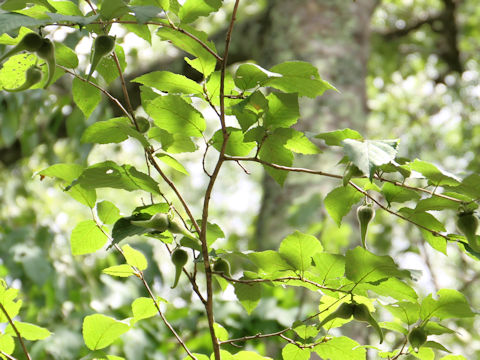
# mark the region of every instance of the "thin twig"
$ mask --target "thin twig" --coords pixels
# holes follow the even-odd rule
[[[143,272],[141,272],[141,279],[150,296],[153,301],[158,313],[162,319],[162,320],[172,333],[174,335],[178,342],[184,349],[192,360],[198,360],[188,348],[185,343],[175,330],[171,324],[170,324],[161,310],[159,305],[155,298],[155,297],[148,284],[145,280],[143,274]]]
[[[236,161],[248,161],[257,162],[270,167],[280,170],[288,171],[293,172],[299,172],[312,174],[339,179],[343,179],[342,175],[333,174],[321,171],[313,170],[305,168],[300,168],[284,166],[270,163],[255,157],[235,157],[225,156],[225,160]],[[453,241],[457,242],[459,240],[453,240],[449,237],[437,231],[428,228],[396,212],[390,209],[386,206],[381,203],[373,197],[366,191],[351,181],[350,180],[349,185],[370,199],[375,203],[382,209],[406,221],[411,223],[420,228],[431,233],[435,236],[442,237],[448,241]]]
[[[8,354],[1,350],[0,349],[0,354],[4,356],[8,359],[11,360],[19,360],[14,357]]]
[[[115,51],[114,51],[112,55],[118,71],[121,83],[121,85],[124,96],[128,111],[130,114],[132,118],[137,129],[138,131],[139,129],[137,123],[135,119],[133,107],[132,107],[130,99],[128,92],[120,63],[117,55]]]
[[[342,290],[342,289],[331,288],[320,284],[311,280],[300,277],[289,276],[272,279],[264,279],[260,278],[254,279],[235,279],[227,276],[222,273],[217,273],[226,280],[232,282],[249,284],[253,283],[274,282],[282,282],[282,283],[290,281],[299,281],[307,283],[312,285],[320,289],[335,292],[340,292],[349,294],[351,291]]]
[[[20,333],[2,303],[0,303],[0,308],[6,317],[9,323],[13,329],[17,336],[21,345],[23,351],[25,355],[28,360],[32,360],[31,359],[30,355],[26,347],[22,337]]]
[[[183,347],[192,360],[198,360],[191,352],[188,348],[185,343],[178,334],[173,327],[168,321],[161,310],[155,297],[144,277],[144,273],[140,270],[133,266],[131,266],[135,273],[135,274],[142,282],[154,304],[162,320],[167,327],[175,337],[180,345]],[[93,220],[96,224],[96,225],[100,230],[113,245],[120,254],[126,259],[125,255],[122,249],[115,243],[113,243],[113,240],[109,234],[103,229],[95,215],[91,210]]]
[[[256,162],[268,166],[281,170],[293,172],[299,172],[306,173],[339,179],[343,179],[343,175],[329,173],[323,171],[310,169],[306,168],[292,167],[285,166],[269,163],[257,157],[248,157],[230,156],[226,156],[224,160],[231,161],[245,161]],[[388,182],[396,186],[404,188],[422,192],[430,194],[432,196],[440,197],[451,201],[459,203],[463,203],[464,201],[445,195],[428,190],[423,188],[407,185],[403,183],[397,181],[386,179],[382,177],[374,176],[375,179],[384,182]],[[476,200],[471,201],[475,202]]]
[[[88,81],[84,78],[78,75],[66,68],[60,65],[56,66],[60,68],[67,73],[77,78],[82,81],[87,83],[98,89],[117,105],[122,112],[129,118],[130,118],[130,114],[129,113],[123,106],[119,100],[112,95],[106,90],[91,81]]]
[[[163,179],[174,192],[181,203],[188,217],[192,223],[197,233],[200,234],[201,232],[200,226],[199,226],[188,205],[183,197],[173,182],[167,177],[158,164],[155,160],[153,154],[153,150],[148,148],[147,153],[150,162]]]

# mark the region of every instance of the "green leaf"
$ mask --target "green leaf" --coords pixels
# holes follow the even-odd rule
[[[222,0],[187,0],[181,8],[179,14],[181,21],[185,23],[190,23],[197,19],[198,17],[202,16],[206,16],[213,12],[216,12],[222,5]]]
[[[106,274],[111,276],[124,277],[128,277],[132,275],[135,275],[135,272],[130,265],[124,264],[120,264],[122,265],[116,265],[103,269],[102,272]]]
[[[15,301],[19,291],[18,289],[10,288],[6,289],[6,283],[2,280],[0,280],[0,302],[5,308],[10,317],[13,318],[17,316],[22,305],[22,300]],[[0,322],[4,323],[9,321],[3,312],[0,312]]]
[[[295,269],[301,271],[302,273],[310,268],[312,263],[312,257],[317,253],[318,253],[324,250],[319,240],[315,236],[300,233],[299,231],[296,231],[282,240],[279,250],[280,255]]]
[[[10,57],[3,65],[0,71],[0,86],[7,88],[14,88],[19,86],[25,82],[26,77],[25,75],[28,68],[35,64],[36,58],[33,54],[19,54]],[[40,86],[39,84],[34,86]]]
[[[456,332],[455,331],[440,324],[433,321],[428,321],[428,323],[424,326],[424,330],[425,330],[427,334],[436,335],[448,334],[452,334]]]
[[[327,82],[321,79],[316,68],[312,65],[310,63],[297,61],[293,61],[289,62],[286,62],[276,65],[269,70],[272,72],[277,73],[282,75],[282,77],[272,77],[263,82],[263,85],[275,88],[287,93],[298,93],[299,96],[306,96],[312,98],[322,95],[327,89],[336,89]]]
[[[50,13],[48,15],[51,20],[52,21],[58,23],[73,23],[78,24],[84,26],[91,24],[93,22],[97,21],[100,16],[100,14],[88,16],[71,15],[67,15],[56,13]]]
[[[392,297],[397,300],[404,300],[413,302],[417,301],[418,296],[413,288],[407,284],[394,277],[387,278],[387,280],[372,284],[370,283],[365,283],[357,286],[357,289],[362,290],[370,290],[374,292],[379,295]]]
[[[12,354],[15,348],[15,342],[12,336],[7,334],[0,334],[0,349],[5,353],[10,355],[11,354]]]
[[[134,249],[128,245],[126,245],[122,247],[123,252],[123,256],[124,256],[128,264],[137,268],[138,270],[142,271],[146,269],[148,265],[147,260],[143,254],[139,251]]]
[[[342,218],[350,212],[352,206],[360,201],[364,196],[363,194],[357,191],[351,187],[345,187],[341,186],[334,189],[328,193],[324,200],[325,207],[327,211],[332,218],[337,224],[340,227],[342,220]]]
[[[433,350],[429,348],[423,346],[419,349],[418,353],[411,351],[412,355],[419,359],[424,360],[434,360],[435,358],[435,354]]]
[[[136,21],[136,20],[141,24],[127,24],[125,23],[121,25],[126,28],[129,32],[133,33],[139,37],[143,39],[151,45],[152,43],[151,34],[150,30],[147,25],[143,25],[135,16],[129,15],[125,15],[127,16],[122,17],[122,20],[129,21]],[[141,8],[145,8],[148,6],[141,6]],[[156,8],[160,11],[162,9],[158,8]],[[138,7],[131,7],[132,9]],[[151,12],[149,16],[153,14]]]
[[[255,309],[259,302],[261,298],[262,292],[262,285],[254,283],[249,284],[243,283],[234,283],[235,293],[237,298],[240,302],[249,315]]]
[[[452,187],[453,190],[457,192],[468,196],[473,199],[477,199],[480,198],[480,175],[478,174],[471,174],[462,180],[460,184],[458,186]]]
[[[231,107],[232,114],[236,116],[238,122],[243,131],[247,131],[253,124],[258,123],[260,117],[268,108],[268,103],[265,97],[261,92],[257,90],[255,92]]]
[[[342,146],[342,141],[346,139],[363,140],[362,135],[356,131],[346,128],[347,129],[338,130],[329,132],[321,133],[314,137],[325,140],[325,143],[330,146]]]
[[[86,143],[96,143],[100,144],[119,143],[127,140],[129,136],[138,140],[144,147],[148,147],[149,145],[143,134],[139,133],[134,127],[128,118],[124,117],[119,117],[104,121],[100,121],[92,124],[86,129],[81,138],[81,142]]]
[[[169,95],[165,96],[159,96],[154,100],[147,103],[145,111],[152,117],[156,126],[173,134],[177,133],[181,133],[185,136],[201,137],[203,132],[206,128],[205,120],[199,111],[189,104],[178,95]]]
[[[325,359],[334,360],[365,360],[366,356],[366,349],[361,346],[355,341],[347,337],[341,336],[343,337],[335,337],[330,340],[320,344],[314,347],[314,351],[321,357]]]
[[[87,254],[95,252],[104,246],[107,241],[107,237],[98,227],[96,223],[92,220],[88,220],[78,223],[72,231],[70,240],[71,244],[71,250],[73,255],[80,255]]]
[[[155,18],[162,10],[160,7],[156,6],[130,6],[130,8],[133,12],[139,24],[144,24],[150,20]],[[147,27],[145,27],[148,33],[150,33]]]
[[[125,323],[101,314],[88,315],[84,318],[82,331],[84,340],[87,347],[91,350],[103,349],[111,344],[121,335],[129,330],[130,326]]]
[[[13,30],[17,30],[21,27],[29,27],[29,28],[41,26],[46,24],[50,22],[50,19],[38,19],[16,13],[0,13],[0,35],[6,33],[12,33]]]
[[[98,163],[91,166],[84,170],[80,177],[74,182],[79,184],[88,189],[102,188],[107,187],[128,190],[126,191],[143,190],[155,194],[161,194],[157,183],[148,175],[138,171],[133,167],[129,165],[119,165],[111,161],[105,161],[107,162]]]
[[[154,140],[160,142],[164,151],[175,154],[175,153],[194,152],[197,148],[194,142],[192,142],[191,138],[181,133],[177,133],[171,134],[164,130],[157,127],[152,127],[148,133],[149,137]]]
[[[309,360],[311,351],[310,350],[306,348],[302,349],[297,346],[293,344],[287,344],[282,350],[282,354],[283,360]]]
[[[464,295],[458,291],[453,289],[442,289],[437,292],[437,300],[433,299],[431,294],[422,301],[420,315],[422,319],[427,320],[432,317],[436,317],[440,319],[457,318],[472,317],[475,315],[472,311]]]
[[[209,247],[218,239],[223,238],[225,238],[225,235],[223,231],[218,225],[213,223],[207,222],[207,243]],[[198,219],[197,222],[199,224],[201,223],[201,219]]]
[[[42,327],[32,324],[18,321],[14,321],[15,326],[19,332],[22,338],[31,341],[41,340],[46,338],[52,335],[50,331]],[[13,329],[10,324],[9,324],[5,330],[5,333],[11,335],[17,335]]]
[[[429,340],[431,341],[428,341],[423,345],[422,346],[430,348],[437,349],[442,351],[449,352],[449,353],[452,351],[450,351],[441,344],[437,342],[433,341]]]
[[[60,164],[55,164],[39,172],[38,171],[38,175],[57,178],[63,180],[67,182],[73,182],[76,178],[80,176],[84,169],[84,166],[78,164],[70,163],[69,164],[63,163],[58,163]]]
[[[183,165],[174,158],[171,156],[167,154],[158,153],[154,155],[164,163],[170,167],[186,175],[189,175],[188,171],[187,171]]]
[[[128,13],[129,9],[127,5],[121,0],[104,0],[101,5],[100,12],[101,15],[104,20],[109,20],[114,18],[118,18]]]
[[[268,104],[268,110],[265,116],[264,126],[269,129],[274,129],[278,127],[283,127],[287,128],[295,124],[300,116],[298,100],[298,95],[295,94],[272,93],[267,96]]]
[[[281,272],[289,270],[292,270],[292,268],[278,252],[271,250],[266,250],[268,251],[256,252],[248,254],[248,258],[259,268],[263,270],[267,273],[272,273]]]
[[[79,63],[78,58],[75,52],[71,49],[62,43],[55,42],[55,53],[56,63],[63,66],[67,68],[73,69],[77,68]]]
[[[441,358],[440,360],[467,360],[464,356],[460,355],[448,355],[446,356]]]
[[[112,224],[121,217],[119,209],[112,203],[108,201],[104,200],[96,205],[97,213],[100,220],[105,224]]]
[[[226,129],[229,134],[229,136],[225,151],[226,154],[232,156],[247,156],[252,150],[256,146],[256,142],[247,142],[244,138],[244,134],[242,130],[231,127],[227,127]],[[223,141],[223,134],[220,128],[214,134],[210,142],[214,148],[220,151],[222,147]]]
[[[125,358],[118,356],[111,355],[107,355],[106,358],[106,360],[125,360]]]
[[[198,359],[196,360],[210,360],[210,359],[207,355],[195,353],[192,354]],[[224,356],[225,352],[226,351],[222,350],[221,349],[222,359],[228,360],[232,360],[233,358],[230,354],[229,357]],[[187,356],[182,359],[184,360],[190,360],[192,359],[188,354]]]
[[[417,224],[421,225],[433,231],[442,232],[446,231],[444,225],[433,216],[429,213],[425,212],[417,212],[416,210],[404,207],[399,210],[399,213],[406,217],[408,219],[410,219]],[[435,249],[445,254],[446,254],[446,248],[447,242],[445,238],[438,236],[434,236],[431,232],[421,229],[421,233],[428,243]]]
[[[263,141],[261,149],[259,153],[259,158],[267,162],[279,165],[287,166],[291,166],[293,162],[293,156],[292,152],[284,147],[285,141],[284,137],[280,133],[276,136],[275,132],[269,136]],[[285,181],[289,171],[279,170],[266,165],[264,167],[269,174],[275,181],[281,185],[283,185]]]
[[[256,64],[246,63],[248,64],[241,64],[237,69],[234,80],[236,86],[241,89],[244,90],[255,88],[269,78],[274,77],[282,77],[281,74],[271,72],[263,68]]]
[[[269,357],[266,357],[262,356],[257,353],[250,351],[241,351],[237,353],[236,353],[234,357],[231,358],[231,360],[273,360]],[[228,357],[224,357],[223,353],[221,359],[224,360],[230,360],[230,358]]]
[[[8,11],[21,10],[27,7],[28,3],[38,4],[44,8],[43,11],[47,10],[54,13],[58,10],[50,4],[47,0],[7,0],[3,2],[2,9]]]
[[[173,29],[166,27],[161,27],[156,33],[164,40],[169,40],[177,47],[197,57],[198,68],[205,78],[215,70],[216,62],[216,58],[204,48],[197,41],[182,33]],[[194,30],[186,26],[182,27],[201,39],[211,50],[215,51],[215,47],[212,42],[207,41],[206,34]]]
[[[411,170],[416,171],[422,174],[425,178],[429,180],[429,184],[436,186],[456,186],[460,184],[459,180],[453,175],[445,171],[439,169],[434,165],[430,163],[416,159],[414,162],[408,164]]]
[[[206,84],[207,92],[211,103],[218,106],[220,105],[220,96],[221,75],[221,71],[215,71],[210,75]],[[233,93],[234,83],[231,74],[227,72],[224,78],[224,94],[228,95]],[[226,98],[227,105],[229,100]]]
[[[285,148],[292,151],[296,153],[307,154],[316,154],[321,153],[317,146],[312,143],[306,136],[304,133],[291,128],[279,128],[274,131],[274,136],[279,139],[283,139],[284,145]]]
[[[355,249],[347,251],[346,258],[346,263],[345,274],[348,279],[357,283],[374,282],[381,280],[386,280],[391,277],[406,278],[410,277],[409,271],[405,270],[400,270],[393,260],[390,256],[378,256],[360,247],[356,247]]]
[[[226,329],[221,325],[217,323],[214,323],[214,328],[216,337],[221,341],[229,340],[228,339],[228,333]]]
[[[406,336],[408,334],[408,330],[406,329],[401,325],[397,322],[396,322],[390,321],[392,322],[379,322],[379,325],[381,328],[397,332]]]
[[[68,183],[72,182],[79,176],[80,176],[84,169],[84,167],[78,164],[55,164],[46,169],[42,170],[38,174],[42,176],[52,177],[63,180]],[[87,189],[78,184],[69,188],[68,194],[73,198],[83,204],[91,208],[95,207],[96,197],[96,193],[94,189]]]
[[[398,140],[369,140],[359,141],[351,139],[346,139],[342,141],[345,153],[352,162],[366,175],[372,180],[373,174],[378,166],[391,162],[395,157],[397,153]]]
[[[435,210],[439,211],[447,209],[457,210],[460,205],[456,202],[451,200],[436,196],[432,196],[432,197],[420,200],[417,204],[415,208],[415,212],[424,212],[430,210]]]
[[[312,325],[305,325],[302,323],[301,325],[297,326],[296,325],[293,329],[298,336],[303,339],[315,338],[318,335],[319,331],[316,326]]]
[[[158,310],[155,305],[152,298],[141,297],[134,300],[131,306],[133,315],[135,321],[137,321],[155,316],[158,314]],[[161,301],[165,302],[165,300],[157,297],[157,301]]]
[[[164,92],[186,94],[202,94],[203,90],[202,86],[194,81],[189,79],[185,76],[166,71],[156,71],[141,76],[134,79],[132,81],[151,87]]]
[[[117,65],[115,61],[112,56],[106,56],[101,59],[96,68],[96,71],[100,74],[107,84],[109,84],[119,77],[119,73]],[[119,61],[122,71],[124,71],[126,67],[125,53],[121,45],[117,43],[115,46],[115,53]]]
[[[314,265],[309,271],[314,274],[321,279],[322,279],[322,283],[327,283],[331,279],[335,279],[343,277],[345,272],[345,258],[343,255],[335,254],[323,253],[318,253],[313,256]]]
[[[389,206],[394,202],[401,203],[408,201],[417,201],[420,199],[420,195],[416,192],[410,189],[406,189],[400,186],[396,186],[393,184],[386,182],[382,187],[382,193],[384,196],[386,201],[388,202]]]
[[[73,99],[79,108],[81,109],[87,119],[91,115],[93,111],[97,107],[101,100],[101,95],[100,90],[93,86],[76,78],[74,78],[72,86],[72,91]]]
[[[418,321],[420,317],[420,308],[419,304],[406,301],[402,301],[389,305],[383,305],[395,318],[401,319],[400,320],[408,325],[412,325]]]

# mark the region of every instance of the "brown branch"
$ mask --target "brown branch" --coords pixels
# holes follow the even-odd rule
[[[230,339],[224,341],[220,341],[220,345],[229,344],[233,344],[237,342],[242,342],[256,339],[280,336],[288,331],[292,330],[294,328],[291,326],[282,330],[272,333],[264,334],[258,333],[254,335],[246,336],[240,338]],[[300,322],[305,323],[316,317],[324,312],[328,310],[348,295],[344,295],[344,296],[338,299],[334,302],[321,311],[318,312],[308,317]]]
[[[130,113],[131,117],[132,118],[137,129],[139,131],[138,126],[136,121],[135,120],[134,111],[131,104],[129,95],[127,90],[125,81],[119,60],[117,55],[115,51],[114,51],[112,55],[118,71],[124,96],[128,111]]]
[[[384,40],[393,40],[398,38],[403,37],[414,31],[419,29],[424,25],[432,25],[434,22],[442,19],[443,13],[435,13],[424,19],[418,19],[408,24],[404,28],[396,29],[384,32],[377,33],[386,39]]]
[[[153,149],[147,149],[147,154],[150,162],[163,179],[174,192],[181,203],[183,207],[186,212],[188,217],[192,223],[197,233],[200,234],[201,230],[187,203],[175,185],[165,174],[161,169],[153,156]]]
[[[153,301],[159,315],[164,323],[171,332],[174,335],[178,342],[184,349],[190,357],[190,358],[194,360],[198,360],[191,352],[188,348],[185,343],[178,334],[173,327],[168,321],[161,310],[155,297],[151,289],[145,279],[143,271],[140,270],[135,267],[130,265],[133,270],[135,274],[142,282],[150,297]],[[95,215],[91,209],[93,221],[97,224],[96,225],[99,229],[104,235],[113,245],[116,249],[124,258],[126,260],[123,250],[115,243],[113,243],[113,240],[109,234],[103,229]]]
[[[226,156],[225,159],[227,161],[245,161],[256,162],[261,164],[267,166],[280,170],[295,172],[307,173],[322,176],[340,179],[343,179],[343,175],[334,174],[322,171],[305,168],[291,167],[285,166],[269,163],[256,157],[246,157],[230,156]],[[451,201],[459,203],[463,203],[463,201],[452,197],[422,188],[408,185],[394,180],[391,180],[375,175],[374,178],[379,181],[384,182],[388,182],[396,186],[429,194],[432,196],[443,198]]]
[[[178,342],[184,349],[187,353],[190,358],[194,360],[198,360],[188,348],[185,343],[178,334],[173,327],[168,321],[165,316],[161,310],[159,305],[155,298],[153,293],[150,288],[148,284],[145,280],[143,274],[143,272],[141,272],[141,277],[140,277],[156,308],[162,320],[171,332],[174,335]]]
[[[6,357],[7,359],[12,360],[19,360],[14,357],[1,350],[0,349],[0,354]]]
[[[432,230],[406,217],[390,209],[381,203],[372,196],[366,191],[362,189],[357,185],[351,181],[350,180],[349,185],[351,186],[356,190],[364,195],[374,202],[378,206],[382,209],[393,215],[398,217],[406,221],[411,223],[416,226],[422,229],[431,233],[435,236],[442,237],[448,241],[452,241],[448,236],[440,233],[434,230]]]
[[[341,179],[343,178],[343,176],[304,168],[298,168],[285,166],[269,163],[258,158],[244,157],[234,157],[226,156],[224,160],[237,161],[248,161],[257,162],[270,167],[280,170],[295,172],[300,172],[307,173],[329,177]],[[435,236],[443,237],[448,241],[457,241],[451,239],[446,235],[442,234],[437,231],[428,228],[390,209],[381,203],[373,197],[366,191],[362,189],[357,185],[350,180],[349,185],[364,195],[369,198],[381,208],[389,213],[415,225],[416,226],[427,231],[431,233]],[[457,203],[460,200],[456,199]]]
[[[344,290],[332,288],[325,286],[311,280],[300,277],[289,276],[273,279],[264,279],[260,278],[254,279],[235,279],[227,276],[222,273],[216,273],[228,281],[238,283],[243,283],[248,284],[252,283],[273,282],[282,282],[282,283],[290,281],[299,281],[307,283],[312,285],[320,289],[335,292],[340,292],[349,294],[352,292]]]
[[[231,39],[232,32],[240,0],[236,0],[234,6],[228,30],[226,35],[224,56],[221,64],[220,87],[219,91],[220,109],[220,119],[223,137],[223,141],[219,156],[215,167],[210,177],[205,193],[203,205],[200,238],[205,272],[207,296],[206,311],[210,334],[212,342],[213,352],[215,360],[221,360],[219,340],[216,336],[214,326],[213,299],[212,270],[209,257],[207,238],[207,230],[210,201],[214,186],[221,168],[225,160],[225,153],[229,135],[227,132],[225,122],[225,109],[224,94],[225,76],[228,56],[229,46]]]
[[[27,360],[31,360],[30,354],[29,353],[26,347],[21,335],[7,311],[1,302],[0,303],[0,310],[3,312],[7,319],[17,336],[21,345],[23,351],[27,359]]]

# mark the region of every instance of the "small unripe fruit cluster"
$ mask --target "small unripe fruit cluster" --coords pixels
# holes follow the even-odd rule
[[[332,313],[325,318],[318,326],[319,328],[328,322],[337,318],[348,319],[353,316],[354,319],[358,321],[366,322],[373,327],[376,331],[380,338],[380,343],[384,342],[383,341],[383,333],[380,327],[376,321],[372,316],[366,305],[359,303],[354,302],[350,303],[343,303]]]
[[[6,59],[22,51],[34,52],[37,56],[45,61],[48,67],[48,71],[47,80],[44,86],[44,89],[48,87],[53,79],[56,64],[55,55],[55,48],[53,43],[51,40],[44,38],[37,34],[32,32],[25,35],[19,43],[0,58],[0,63]],[[3,89],[9,91],[21,91],[26,90],[40,81],[42,76],[40,69],[35,66],[33,66],[27,69],[25,82],[17,88],[9,89]]]
[[[100,35],[96,37],[94,43],[94,47],[91,65],[90,70],[87,76],[87,81],[89,81],[91,76],[101,59],[107,55],[112,52],[115,46],[115,37],[107,35]]]
[[[366,247],[366,235],[368,227],[368,225],[372,219],[373,219],[375,214],[375,210],[373,208],[372,204],[367,204],[365,205],[359,206],[357,209],[357,218],[360,225],[361,231],[361,237],[362,245],[365,249]]]
[[[188,260],[188,255],[186,251],[180,248],[177,248],[172,252],[171,257],[172,263],[174,264],[175,268],[175,278],[174,283],[172,287],[172,289],[176,287],[178,283],[182,270],[183,266],[185,266]]]

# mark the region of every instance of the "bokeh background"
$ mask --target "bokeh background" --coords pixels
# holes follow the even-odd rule
[[[400,139],[400,156],[425,160],[459,176],[480,171],[480,7],[477,0],[241,0],[229,58],[232,73],[241,62],[252,61],[266,68],[287,60],[303,60],[315,64],[322,78],[333,84],[340,92],[330,91],[318,99],[302,100],[300,128],[315,133],[349,127],[372,139]],[[98,311],[120,318],[128,318],[131,300],[144,293],[136,279],[116,279],[101,273],[102,269],[120,261],[118,254],[101,250],[95,255],[72,257],[69,243],[70,232],[78,222],[90,218],[90,210],[69,197],[58,183],[48,179],[41,180],[35,173],[55,163],[70,162],[89,164],[108,159],[145,169],[144,155],[133,142],[95,146],[80,143],[81,132],[90,124],[119,115],[112,104],[105,99],[87,119],[74,103],[71,94],[71,77],[65,75],[47,91],[35,90],[16,94],[0,91],[0,275],[10,286],[20,289],[25,306],[21,314],[22,319],[45,327],[55,333],[49,339],[32,344],[33,359],[77,360],[88,353],[82,339],[81,326],[84,316]],[[360,245],[355,217],[351,214],[340,228],[328,217],[322,203],[323,197],[336,185],[327,179],[302,175],[290,176],[283,189],[264,173],[261,167],[247,164],[248,174],[234,163],[229,163],[222,172],[212,200],[211,220],[221,226],[226,236],[216,246],[226,249],[276,249],[284,236],[297,229],[317,236],[328,251],[338,252]],[[465,294],[473,308],[480,308],[480,265],[453,246],[448,248],[448,256],[432,249],[423,239],[418,230],[379,211],[369,231],[369,245],[377,254],[390,254],[403,266],[416,271],[419,295],[424,296],[444,287],[454,288]],[[300,289],[276,288],[264,293],[257,309],[248,317],[240,305],[230,301],[236,297],[230,289],[217,296],[216,315],[234,337],[247,333],[270,332],[281,329],[315,311],[319,302]],[[195,351],[210,353],[209,340],[201,304],[192,296],[186,283],[171,291],[172,266],[165,248],[154,239],[132,238],[129,242],[148,256],[150,265],[147,274],[157,294],[168,300],[167,316]],[[126,78],[131,79],[153,70],[170,70],[199,81],[199,75],[182,59],[185,55],[152,35],[151,42],[132,28],[118,25],[111,30],[124,50],[127,61]],[[154,318],[140,323],[112,346],[112,352],[130,359],[181,359],[182,354],[161,321]],[[191,175],[187,176],[168,168],[164,169],[184,193],[196,214],[200,214],[202,195],[208,179],[203,172],[201,161],[205,147],[199,144],[197,151],[177,155]],[[479,320],[462,320],[448,324],[458,334],[435,339],[449,349],[470,359],[480,358]],[[92,41],[87,32],[61,27],[46,27],[45,34],[75,50],[81,59],[79,71],[87,70]],[[195,25],[210,34],[218,49],[222,48],[233,0],[225,0],[223,10],[207,19],[200,18]],[[329,149],[316,157],[297,157],[296,165],[340,173],[344,170],[338,163],[343,154]],[[144,194],[102,190],[102,199],[114,201],[125,215],[148,200]],[[246,346],[278,359],[281,346],[273,339],[266,342],[253,342]],[[364,327],[353,324],[341,329],[362,343],[368,342],[368,332]],[[134,107],[141,114],[138,84],[130,83],[128,87]],[[382,348],[387,349],[397,345],[395,336],[389,333]],[[122,99],[119,81],[109,84],[109,91]],[[454,212],[441,215],[454,232]],[[205,116],[214,120],[213,115],[205,108]],[[232,263],[233,272],[242,265]]]

